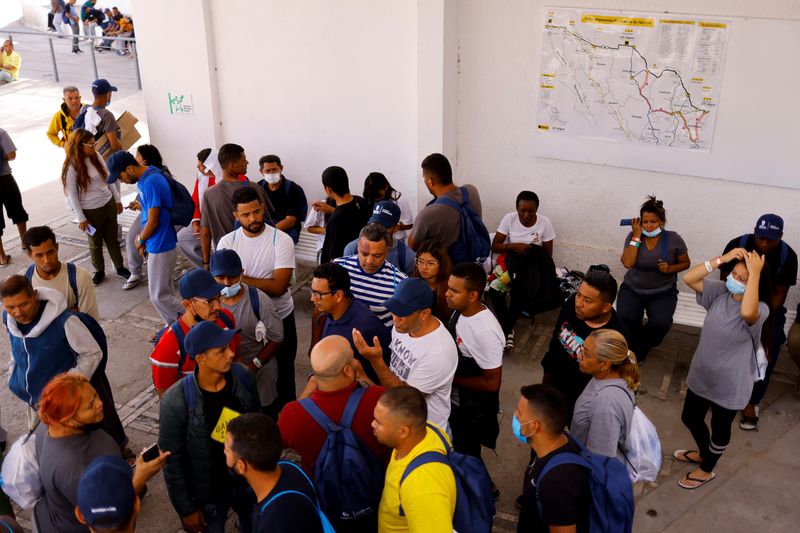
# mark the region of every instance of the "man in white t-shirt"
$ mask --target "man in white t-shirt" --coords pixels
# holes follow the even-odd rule
[[[294,305],[289,287],[295,268],[295,253],[293,240],[286,233],[271,226],[265,224],[266,205],[253,187],[241,187],[232,195],[232,203],[235,209],[234,214],[241,226],[220,239],[216,249],[231,249],[237,252],[241,260],[244,272],[241,281],[246,285],[257,288],[270,296],[283,323],[283,343],[275,356],[278,367],[277,390],[278,396],[273,407],[279,412],[281,407],[296,398],[294,363],[297,349],[297,335],[294,314]]]
[[[453,383],[451,415],[449,419],[453,437],[453,445],[456,452],[481,458],[481,445],[495,449],[499,428],[497,417],[499,410],[499,394],[502,376],[502,362],[505,339],[501,326],[492,312],[481,302],[486,282],[486,274],[481,265],[474,263],[460,263],[451,270],[446,297],[448,306],[455,311],[447,327],[455,338],[459,354],[459,360]]]
[[[407,278],[399,283],[393,296],[384,302],[384,306],[391,312],[394,324],[391,343],[391,361],[388,367],[382,358],[382,350],[377,337],[372,338],[372,347],[367,343],[359,331],[353,331],[353,341],[360,354],[369,360],[382,385],[390,389],[408,385],[416,388],[425,394],[428,410],[428,420],[449,432],[450,401],[453,379],[458,362],[457,350],[452,337],[445,326],[431,313],[435,298],[427,283],[419,278]]]

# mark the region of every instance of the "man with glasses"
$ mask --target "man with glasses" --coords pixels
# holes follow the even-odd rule
[[[339,264],[347,270],[350,277],[351,289],[354,298],[366,304],[370,309],[382,322],[387,329],[393,326],[391,314],[382,303],[394,295],[397,285],[408,276],[387,260],[388,255],[393,239],[389,230],[381,224],[371,222],[361,230],[358,242],[358,254],[334,259],[334,264]]]
[[[176,321],[172,323],[160,333],[155,347],[150,357],[154,386],[160,398],[167,389],[186,375],[195,371],[195,361],[187,356],[186,348],[184,343],[186,335],[195,324],[205,321],[213,322],[223,329],[236,330],[236,325],[233,315],[227,310],[221,308],[221,292],[224,286],[216,282],[212,274],[203,269],[194,269],[183,276],[180,281],[179,288],[185,310]],[[238,333],[231,338],[230,348],[234,353],[238,353],[240,344],[240,336]]]
[[[353,297],[350,287],[350,277],[347,270],[339,264],[328,263],[319,266],[314,270],[311,285],[311,301],[319,315],[312,321],[312,339],[310,345],[310,352],[320,340],[332,336],[341,336],[347,340],[366,374],[374,383],[380,382],[378,377],[368,360],[357,353],[353,340],[353,329],[357,330],[371,342],[377,337],[383,350],[383,360],[388,366],[391,354],[390,346],[391,333],[366,305]]]

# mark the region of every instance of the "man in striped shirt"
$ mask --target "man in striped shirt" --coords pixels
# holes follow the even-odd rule
[[[335,259],[333,262],[342,266],[349,272],[353,297],[368,306],[388,329],[392,327],[392,320],[391,313],[383,306],[383,302],[392,297],[398,283],[408,276],[386,260],[389,251],[392,243],[392,235],[387,229],[379,224],[372,223],[366,226],[361,230],[358,242],[358,254]]]

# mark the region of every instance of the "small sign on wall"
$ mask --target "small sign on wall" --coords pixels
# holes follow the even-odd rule
[[[175,94],[168,92],[169,106],[170,115],[193,115],[194,113],[191,94]]]

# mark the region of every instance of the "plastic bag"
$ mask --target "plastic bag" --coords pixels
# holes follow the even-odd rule
[[[755,352],[755,357],[756,367],[753,373],[753,378],[755,382],[761,381],[765,379],[766,371],[768,364],[768,360],[763,346],[759,343],[758,347]]]
[[[639,407],[635,406],[624,454],[626,458],[626,466],[632,482],[643,480],[652,482],[656,480],[661,464],[662,457],[660,441],[655,427]]]
[[[36,438],[32,433],[21,436],[11,447],[3,460],[0,482],[3,491],[23,509],[31,509],[43,494],[43,489],[36,450]]]

